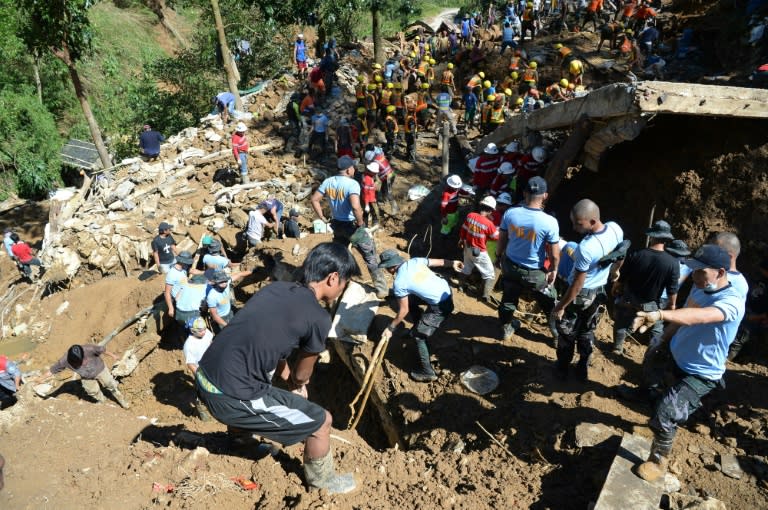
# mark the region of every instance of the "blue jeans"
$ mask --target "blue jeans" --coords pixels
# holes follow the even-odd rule
[[[502,41],[501,47],[500,54],[503,54],[506,48],[508,47],[514,50],[517,46],[517,43],[514,41]]]
[[[239,154],[240,166],[240,171],[241,175],[247,175],[248,173],[247,160],[247,154],[242,152]]]

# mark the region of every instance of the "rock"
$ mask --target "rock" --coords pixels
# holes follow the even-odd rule
[[[242,230],[238,228],[232,227],[224,227],[217,232],[220,237],[222,242],[225,247],[231,250],[235,249],[238,243],[237,236]]]
[[[726,506],[723,502],[711,497],[702,498],[695,496],[686,495],[678,493],[674,493],[669,495],[670,501],[670,508],[685,510],[727,510]]]
[[[188,235],[198,246],[203,236],[207,234],[208,232],[207,228],[203,225],[190,225],[188,228]]]
[[[697,433],[704,435],[710,435],[711,431],[709,427],[703,424],[699,423],[694,426],[694,431]]]
[[[229,214],[229,219],[232,224],[236,227],[243,229],[247,226],[249,219],[248,213],[241,209],[237,208],[233,208]]]
[[[619,434],[612,428],[602,424],[586,423],[582,423],[577,426],[575,430],[576,446],[579,447],[591,447],[599,444],[611,437]]]
[[[739,479],[742,477],[743,473],[738,460],[736,456],[731,454],[721,454],[720,459],[721,471],[727,476],[735,479]]]
[[[207,221],[207,225],[208,229],[214,232],[219,232],[225,225],[225,220],[223,216],[218,214]]]
[[[200,216],[204,218],[212,216],[216,213],[216,209],[214,205],[206,205],[202,207],[201,211]]]
[[[725,437],[722,442],[726,445],[732,448],[736,448],[738,445],[738,440],[734,437]]]
[[[112,194],[104,201],[108,205],[114,202],[122,200],[129,196],[135,187],[135,184],[129,180],[125,180],[118,185],[114,190]]]
[[[672,474],[666,473],[663,480],[664,492],[669,493],[678,493],[681,489],[681,484],[678,478]]]

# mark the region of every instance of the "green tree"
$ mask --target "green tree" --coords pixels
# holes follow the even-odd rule
[[[88,17],[88,9],[95,3],[90,0],[19,0],[20,7],[30,15],[30,23],[22,33],[22,37],[32,52],[38,55],[46,51],[52,52],[55,57],[65,64],[88,125],[90,133],[104,168],[111,167],[110,159],[101,135],[101,131],[93,113],[77,67],[77,62],[91,51],[92,30]]]
[[[0,109],[3,113],[0,117],[0,169],[3,181],[12,181],[18,194],[23,197],[38,198],[42,196],[59,182],[60,168],[59,151],[61,144],[53,116],[33,95],[4,90],[0,94]]]

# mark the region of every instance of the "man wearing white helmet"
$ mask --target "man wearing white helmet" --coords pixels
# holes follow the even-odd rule
[[[391,191],[396,176],[394,169],[388,160],[381,147],[370,144],[366,146],[365,159],[367,164],[373,162],[378,163],[378,172],[377,177],[381,183],[380,192],[382,199],[390,204],[390,213],[394,215],[400,211]]]
[[[516,166],[517,170],[517,198],[522,200],[524,190],[527,183],[530,178],[541,173],[543,163],[546,159],[547,152],[542,146],[537,146],[532,149],[530,153],[522,155],[519,159]]]
[[[458,213],[459,191],[463,184],[461,178],[457,175],[452,175],[447,178],[441,198],[440,210],[441,216],[441,234],[445,236],[451,233],[458,222]]]
[[[463,274],[468,277],[476,267],[483,282],[482,301],[489,302],[495,282],[495,270],[487,249],[487,240],[497,241],[499,237],[498,229],[490,218],[496,207],[496,200],[489,195],[481,200],[478,212],[473,212],[468,215],[460,231],[459,248],[463,250],[464,260]]]
[[[499,243],[496,250],[497,264],[502,267],[503,279],[503,291],[502,302],[498,311],[503,331],[503,338],[506,342],[511,339],[520,323],[513,318],[520,296],[527,291],[532,291],[534,297],[544,312],[549,314],[554,306],[552,287],[556,277],[560,257],[559,238],[559,226],[556,219],[543,211],[544,204],[548,196],[546,180],[537,176],[529,180],[524,190],[525,204],[521,207],[510,208],[505,214],[502,220]],[[545,259],[549,259],[549,271],[545,270]]]
[[[498,172],[491,184],[490,189],[490,194],[495,197],[499,196],[500,193],[505,192],[514,192],[516,188],[516,177],[515,179],[516,170],[512,164],[508,162],[503,162],[499,167]]]
[[[476,158],[470,161],[470,168],[473,174],[473,182],[478,196],[482,196],[490,187],[496,175],[500,162],[499,150],[494,143],[489,143],[484,149],[483,154]]]
[[[239,164],[242,183],[246,184],[250,182],[248,171],[247,161],[249,146],[246,134],[247,128],[243,122],[238,122],[234,133],[231,140],[233,153],[236,163]]]

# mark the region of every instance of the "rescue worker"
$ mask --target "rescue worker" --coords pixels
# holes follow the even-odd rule
[[[505,119],[504,114],[504,95],[502,94],[497,96],[492,104],[489,119],[489,133],[492,132],[504,123]]]
[[[452,63],[448,63],[446,68],[443,72],[441,76],[441,85],[448,87],[448,91],[450,92],[451,96],[455,96],[456,92],[453,72],[454,64]]]
[[[395,106],[395,115],[399,123],[404,123],[405,115],[404,103],[403,99],[402,88],[402,84],[399,82],[394,83],[394,88],[390,97],[390,101],[391,105]]]
[[[599,53],[602,46],[605,41],[608,41],[609,45],[608,49],[611,51],[617,48],[617,38],[624,26],[618,22],[609,22],[604,24],[600,28],[600,40],[597,47],[597,52]]]
[[[383,88],[380,93],[379,105],[379,118],[384,119],[387,113],[387,107],[391,105],[391,96],[394,89],[394,84],[390,82],[386,84]]]
[[[405,118],[404,127],[406,146],[406,151],[408,159],[414,164],[417,160],[417,148],[418,124],[415,111],[414,109],[408,109]]]
[[[480,156],[470,161],[470,169],[473,174],[473,185],[478,196],[482,197],[490,187],[496,175],[501,159],[497,146],[493,143],[488,143]]]
[[[233,155],[240,168],[241,181],[244,185],[250,182],[247,160],[248,156],[249,148],[248,140],[246,134],[247,128],[243,122],[238,122],[235,132],[232,136],[231,141]]]
[[[396,142],[399,135],[399,127],[395,112],[396,109],[394,105],[388,105],[386,108],[386,115],[384,120],[386,141],[385,150],[386,154],[392,156],[396,149]]]
[[[365,77],[363,74],[359,74],[357,78],[357,84],[355,85],[355,89],[356,107],[365,107],[366,103],[365,98],[366,98],[367,84],[365,81]]]
[[[519,88],[519,93],[523,94],[529,90],[532,86],[536,86],[539,78],[537,69],[539,64],[535,61],[531,61],[523,73],[521,80],[521,84]]]
[[[376,197],[376,190],[375,179],[379,172],[379,164],[375,162],[371,162],[366,165],[366,169],[362,177],[362,192],[361,197],[364,214],[364,223],[367,228],[369,225],[369,219],[372,219],[372,225],[379,224],[380,213]]]
[[[449,122],[451,132],[455,137],[457,134],[457,129],[454,115],[451,109],[452,98],[447,85],[441,85],[441,92],[436,96],[435,100],[438,110],[436,124],[436,130],[441,133],[443,122]]]
[[[482,101],[482,84],[485,77],[485,73],[481,71],[475,74],[468,80],[467,84],[467,88],[474,92],[478,100],[478,101]]]
[[[490,217],[496,208],[496,200],[490,196],[486,196],[480,202],[478,212],[471,212],[466,218],[460,231],[459,249],[463,250],[463,274],[465,278],[472,274],[473,269],[477,269],[480,274],[483,283],[481,297],[482,301],[489,302],[496,278],[494,266],[487,250],[487,241],[497,241],[499,237],[499,232]]]
[[[372,83],[367,86],[367,91],[365,97],[365,102],[366,114],[368,122],[368,127],[371,129],[378,126],[377,105],[378,101],[376,92],[377,88],[376,84]]]
[[[534,2],[527,2],[526,7],[522,14],[521,19],[522,20],[521,27],[520,42],[523,43],[526,33],[530,31],[531,37],[529,38],[533,41],[536,34],[536,22],[538,18],[537,12],[534,8]]]
[[[584,67],[582,61],[577,59],[573,59],[569,64],[569,72],[570,78],[567,82],[572,83],[576,86],[583,85],[583,81]]]
[[[463,101],[465,109],[464,118],[465,132],[474,127],[475,118],[477,113],[478,98],[474,91],[467,85],[465,94],[463,97]]]
[[[380,193],[382,198],[390,204],[390,211],[393,215],[398,213],[399,209],[392,193],[392,190],[396,176],[394,168],[390,163],[381,147],[368,145],[364,154],[366,163],[374,162],[378,164],[378,171],[377,176],[381,184]]]
[[[440,233],[444,236],[449,235],[457,225],[458,220],[459,191],[463,184],[460,177],[454,174],[448,177],[442,192],[440,207],[441,221],[441,228]]]
[[[559,102],[567,100],[567,98],[565,95],[569,83],[567,79],[563,78],[559,82],[555,82],[546,88],[546,98],[551,102]]]
[[[587,23],[591,21],[593,24],[594,32],[598,32],[598,26],[597,24],[600,19],[601,14],[604,0],[590,0],[586,8],[585,17],[582,22],[581,31],[583,31]]]
[[[490,95],[486,97],[486,101],[481,110],[480,115],[480,128],[482,133],[486,135],[490,132],[491,128],[491,117],[493,109],[493,105],[495,101],[495,95]]]
[[[363,145],[367,143],[368,139],[369,132],[367,115],[367,111],[365,107],[358,107],[356,110],[356,128],[359,134],[360,141]]]
[[[428,90],[429,90],[429,86],[427,83],[423,83],[420,90],[417,95],[415,110],[420,127],[427,129],[428,127],[430,117],[430,113],[428,108],[431,101]]]

